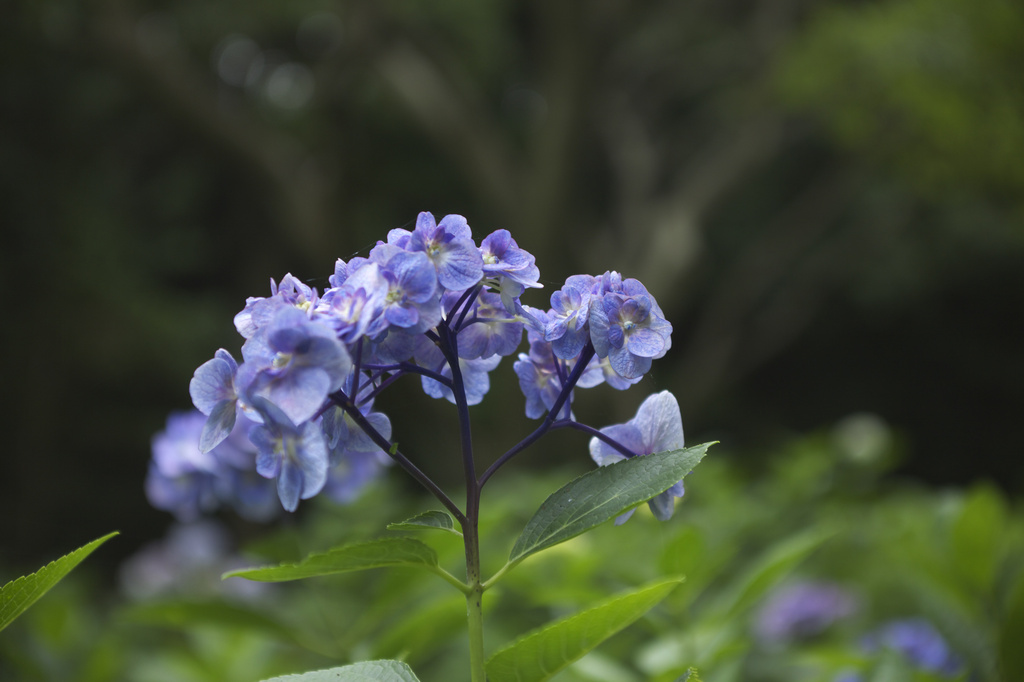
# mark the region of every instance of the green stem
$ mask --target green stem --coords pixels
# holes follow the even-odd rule
[[[482,599],[483,589],[479,582],[467,594],[467,606],[470,652],[471,682],[486,682],[486,676],[484,662],[483,626],[482,615]]]
[[[482,599],[484,589],[481,580],[478,521],[475,507],[463,528],[466,557],[468,591],[466,591],[468,628],[470,651],[470,662],[471,682],[487,682],[484,664],[485,657],[483,638]],[[477,501],[479,498],[479,491],[477,491]]]

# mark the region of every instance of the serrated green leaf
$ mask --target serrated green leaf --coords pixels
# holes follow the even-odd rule
[[[264,582],[281,582],[388,566],[417,566],[435,570],[438,565],[436,552],[425,544],[412,538],[401,537],[384,539],[341,546],[323,553],[312,554],[299,563],[287,563],[276,566],[235,570],[224,574],[222,578],[237,577]]]
[[[279,676],[262,681],[264,682],[420,682],[409,666],[402,662],[390,660],[381,660],[353,664],[335,668],[292,675]]]
[[[509,564],[516,564],[528,556],[577,536],[633,508],[663,492],[682,479],[699,463],[712,443],[706,443],[688,448],[635,457],[596,469],[576,479],[549,496],[526,526],[511,551]]]
[[[697,669],[694,667],[690,667],[685,674],[678,679],[677,682],[701,682]]]
[[[427,529],[447,531],[461,537],[462,533],[455,529],[454,520],[447,512],[436,510],[431,510],[417,515],[402,522],[388,524],[387,530],[408,530],[417,531]]]
[[[48,564],[35,573],[15,579],[0,588],[0,632],[54,586],[99,546],[119,533],[114,532],[95,540],[72,552]]]
[[[511,645],[495,653],[485,665],[490,682],[541,682],[548,679],[610,637],[637,620],[670,593],[683,579],[681,577],[648,585],[624,595],[614,598],[586,611],[543,627],[521,638]]]

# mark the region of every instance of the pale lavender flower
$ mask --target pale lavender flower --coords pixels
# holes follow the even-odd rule
[[[535,257],[519,247],[508,230],[501,229],[494,232],[483,239],[480,246],[480,250],[483,260],[484,277],[497,280],[502,303],[507,312],[515,313],[515,300],[519,298],[526,288],[543,288],[538,280],[540,272],[535,263]]]
[[[248,437],[257,449],[256,469],[261,476],[277,480],[278,495],[284,508],[288,511],[295,511],[300,499],[307,499],[319,493],[326,481],[328,466],[328,454],[327,447],[321,428],[314,422],[306,421],[298,425],[294,424],[284,412],[262,397],[255,396],[252,404],[263,416],[263,424],[252,427]]]
[[[347,351],[331,329],[322,323],[309,320],[304,313],[294,308],[281,308],[273,321],[243,344],[242,351],[245,362],[239,370],[238,381],[250,404],[257,395],[272,401],[294,423],[298,424],[311,418],[321,408],[329,393],[339,389],[351,370],[352,363]]]
[[[235,316],[234,321],[237,330],[246,339],[250,338],[262,327],[272,322],[278,309],[283,306],[294,307],[308,313],[316,305],[318,298],[316,291],[288,273],[284,276],[279,284],[271,278],[271,294],[270,298],[256,297],[248,298],[244,309]]]
[[[514,353],[521,343],[524,327],[523,322],[517,317],[508,313],[498,295],[487,291],[481,291],[458,336],[458,348],[459,356],[464,359],[488,358],[494,355],[506,356]]]
[[[359,267],[352,266],[350,261],[346,279],[339,286],[328,290],[321,299],[316,311],[318,317],[331,327],[340,341],[350,344],[364,337],[372,338],[382,333],[389,325],[384,315],[389,285],[378,264],[364,259]]]
[[[570,359],[579,355],[589,337],[588,319],[590,312],[591,290],[596,279],[588,275],[575,275],[568,278],[562,288],[552,293],[550,300],[552,308],[546,320],[543,337],[552,344],[552,349],[557,358]]]
[[[148,544],[122,564],[119,571],[120,586],[131,599],[167,598],[171,596],[204,597],[216,595],[249,600],[264,594],[272,587],[265,583],[241,580],[222,581],[223,572],[244,566],[245,562],[231,551],[229,535],[222,525],[207,520],[193,523],[173,525],[164,539]]]
[[[397,251],[386,260],[382,267],[382,274],[388,286],[383,305],[383,315],[389,324],[401,328],[411,334],[421,333],[438,324],[441,319],[440,294],[436,272],[426,253]]]
[[[590,336],[598,357],[608,357],[612,368],[624,378],[638,378],[649,370],[652,359],[663,357],[671,345],[672,325],[666,320],[658,304],[641,283],[634,279],[621,280],[616,273],[606,273],[595,287],[600,293],[591,299],[589,315]]]
[[[219,505],[217,493],[217,479],[223,466],[212,452],[201,452],[199,446],[200,436],[207,418],[197,411],[171,413],[167,420],[166,428],[152,438],[152,457],[145,482],[145,489],[148,500],[155,508],[170,512],[180,521],[192,521],[215,510]]]
[[[684,436],[679,407],[675,398],[668,390],[648,397],[640,406],[635,417],[626,423],[602,428],[601,432],[629,450],[634,457],[684,448]],[[655,517],[663,521],[670,519],[674,510],[674,498],[684,496],[683,482],[679,481],[666,491],[651,499],[648,504]],[[627,458],[625,454],[595,436],[590,442],[591,457],[602,467]],[[629,519],[634,510],[630,510],[616,520],[617,525]]]
[[[430,212],[421,212],[418,216],[415,228],[406,241],[395,229],[389,235],[389,243],[400,244],[409,251],[424,252],[435,268],[440,285],[450,290],[464,290],[477,284],[483,278],[483,259],[472,238],[470,227],[464,217],[457,215],[447,215],[438,224]],[[392,234],[396,240],[392,243]]]

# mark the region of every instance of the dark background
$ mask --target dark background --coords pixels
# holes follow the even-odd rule
[[[0,565],[31,567],[116,528],[124,535],[106,555],[112,561],[160,534],[171,518],[148,507],[142,489],[151,438],[172,410],[189,409],[188,380],[218,346],[239,354],[232,318],[248,296],[267,296],[269,279],[292,273],[323,289],[335,259],[363,253],[392,227],[410,227],[419,210],[466,215],[477,239],[504,227],[536,258],[547,291],[528,293],[524,302],[541,307],[567,275],[616,269],[647,284],[674,325],[673,348],[641,385],[622,395],[605,387],[577,395],[577,416],[596,425],[626,420],[646,394],[669,387],[680,400],[689,442],[722,439],[722,453],[756,468],[774,444],[862,412],[877,414],[896,431],[904,458],[896,474],[941,487],[988,479],[1015,493],[1024,488],[1020,441],[1024,377],[1024,8],[1001,0],[542,1],[246,0],[156,2],[7,0],[0,23],[0,269],[6,299],[2,336],[2,471],[0,481]],[[449,405],[424,398],[413,381],[381,399],[410,455],[442,480],[458,481],[447,457]],[[491,460],[530,429],[508,359],[494,372],[493,398],[475,410],[482,460]],[[584,438],[559,432],[514,467],[588,462]]]

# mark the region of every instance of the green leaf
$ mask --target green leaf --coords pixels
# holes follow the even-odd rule
[[[987,486],[979,486],[970,493],[959,516],[953,525],[951,541],[954,567],[970,588],[978,593],[988,593],[994,577],[1005,532],[1007,511],[1005,502],[999,492]]]
[[[726,619],[734,619],[745,609],[753,604],[779,582],[814,550],[836,533],[832,530],[812,529],[771,546],[727,589],[718,604],[719,614]]]
[[[417,566],[435,570],[438,566],[437,554],[433,549],[418,540],[403,537],[384,539],[341,546],[323,553],[312,554],[298,563],[259,568],[241,569],[225,573],[222,578],[237,577],[264,582],[281,582],[388,566]]]
[[[15,579],[0,588],[0,632],[54,586],[99,546],[118,533],[114,532],[89,543],[82,547],[48,564],[35,573]]]
[[[1009,593],[998,635],[999,668],[1004,680],[1024,680],[1024,647],[1020,646],[1024,639],[1024,570],[1018,574],[1015,585]]]
[[[265,680],[263,682],[420,682],[409,666],[402,662],[390,660],[381,660],[353,664],[335,668],[292,675],[279,676]]]
[[[667,596],[684,578],[679,577],[645,586],[637,590],[612,599],[581,613],[553,623],[524,636],[511,645],[495,653],[485,665],[490,682],[541,682],[548,679],[613,635],[640,618],[651,608]]]
[[[592,471],[576,479],[549,496],[527,525],[511,551],[509,563],[516,564],[528,556],[577,536],[631,509],[665,491],[689,473],[704,456],[712,442],[688,448],[630,458]]]
[[[694,667],[690,667],[684,675],[677,680],[677,682],[701,682],[697,669]]]
[[[387,530],[408,530],[417,531],[427,529],[433,529],[445,531],[452,533],[461,537],[461,533],[455,529],[454,520],[447,512],[436,510],[431,510],[417,515],[402,522],[388,524]]]

